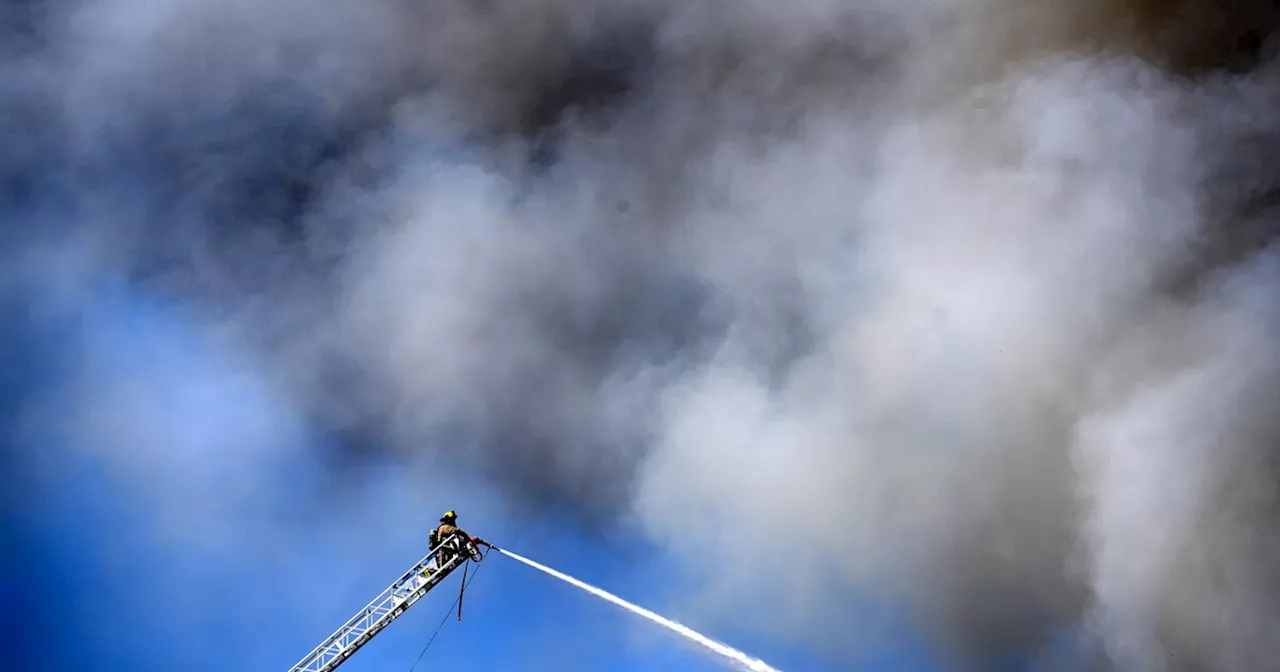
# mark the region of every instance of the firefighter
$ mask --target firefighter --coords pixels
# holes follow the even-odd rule
[[[450,534],[459,533],[464,536],[467,534],[457,526],[457,515],[455,511],[450,510],[445,512],[439,520],[441,524],[436,528],[432,530],[429,537],[432,548],[448,538]]]
[[[455,511],[449,510],[444,513],[439,520],[440,525],[429,533],[429,548],[435,548],[455,534],[465,539],[469,538],[474,543],[490,546],[488,543],[477,537],[471,537],[463,530],[457,526],[457,515]],[[435,558],[435,567],[429,567],[424,571],[424,576],[430,576],[450,562],[459,551],[447,546],[440,549]]]

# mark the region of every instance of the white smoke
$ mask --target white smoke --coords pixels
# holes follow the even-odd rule
[[[1186,1],[1176,12],[1149,2],[1027,3],[624,3],[558,2],[349,4],[329,8],[188,3],[87,2],[49,27],[51,48],[27,60],[63,87],[44,90],[67,134],[38,148],[97,168],[69,178],[79,210],[67,218],[87,266],[131,270],[215,310],[212,329],[251,350],[261,373],[320,424],[359,434],[428,465],[445,455],[517,502],[569,502],[586,517],[629,517],[706,579],[703,606],[758,626],[780,615],[782,636],[832,650],[849,643],[851,605],[902,608],[957,667],[1040,651],[1067,629],[1116,670],[1257,669],[1276,655],[1272,386],[1277,383],[1269,173],[1262,158],[1274,142],[1274,62],[1233,72],[1216,67],[1270,33],[1273,13]],[[113,387],[86,375],[84,407]],[[145,404],[126,405],[109,422],[146,418]],[[163,462],[156,479],[189,467]],[[247,443],[235,463],[254,465]],[[162,159],[134,156],[157,145]]]

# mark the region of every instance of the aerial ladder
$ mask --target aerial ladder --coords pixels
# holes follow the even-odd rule
[[[336,669],[455,570],[469,561],[480,562],[484,557],[478,546],[482,544],[491,547],[488,543],[457,532],[444,538],[424,557],[294,666],[288,672],[330,672]],[[437,558],[443,558],[444,562],[437,568]]]

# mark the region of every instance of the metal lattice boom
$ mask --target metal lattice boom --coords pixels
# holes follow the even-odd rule
[[[427,593],[470,557],[466,547],[470,542],[465,537],[455,534],[441,542],[389,587],[289,670],[289,672],[330,672],[334,670]],[[434,566],[437,555],[446,548],[454,551],[446,564],[429,576],[422,576],[425,569]]]

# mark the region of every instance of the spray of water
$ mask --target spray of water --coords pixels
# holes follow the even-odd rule
[[[678,622],[673,621],[625,600],[608,592],[504,549],[496,549],[505,555],[562,580],[671,630],[736,663],[740,669],[755,672],[780,672],[775,668],[734,648],[707,637]]]

